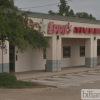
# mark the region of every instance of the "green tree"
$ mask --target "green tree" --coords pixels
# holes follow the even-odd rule
[[[93,20],[91,19],[96,20],[95,17],[91,16],[93,15],[91,14],[89,15],[89,19]]]
[[[84,12],[82,14],[82,18],[87,18],[87,20],[89,16],[88,13]]]
[[[79,18],[82,18],[83,16],[83,12],[79,12],[77,14],[76,12],[76,16]]]
[[[22,13],[22,12],[18,10],[18,8],[14,6],[14,1],[12,0],[0,0],[0,39],[2,43],[6,40],[8,40],[10,44],[14,46],[18,46],[20,49],[25,50],[29,44],[30,45],[31,45],[33,49],[41,49],[48,46],[48,42],[46,38],[44,37],[42,33],[34,29],[29,28],[28,23],[28,22],[33,23],[33,21],[29,19],[28,18],[27,14],[29,13]],[[32,27],[34,28],[34,26]]]
[[[69,12],[70,8],[70,6],[66,6],[65,12],[65,16],[70,16]]]
[[[51,15],[56,15],[56,13],[51,10],[47,12]]]
[[[67,5],[67,1],[63,0],[60,0],[60,5],[58,5],[59,9],[60,10],[56,13],[51,10],[47,12],[51,15],[58,15],[65,16],[69,16],[69,14],[70,6]]]
[[[89,15],[88,13],[84,12],[78,12],[77,14],[76,12],[76,16],[79,18],[83,18],[88,19],[96,20],[96,18],[92,16],[92,14]]]
[[[59,9],[59,15],[63,15],[62,16],[66,13],[66,7],[67,1],[63,0],[60,0],[60,5],[58,5]]]
[[[69,12],[69,16],[74,17],[74,11],[71,9]]]
[[[68,5],[66,0],[60,0],[60,4],[58,5],[59,9],[60,10],[56,13],[50,10],[49,13],[49,14],[54,15],[58,15],[65,16],[74,17],[83,18],[95,20],[97,19],[90,14],[90,16],[88,13],[84,12],[79,12],[75,14],[74,13],[73,9],[70,9],[70,6]]]

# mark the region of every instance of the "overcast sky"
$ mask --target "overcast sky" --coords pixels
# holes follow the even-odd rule
[[[75,13],[78,12],[86,12],[90,14],[90,13],[95,17],[96,17],[97,20],[100,20],[100,0],[71,0],[73,1],[68,1],[68,5],[69,5],[71,9],[73,9]],[[15,0],[15,5],[19,7],[17,8],[35,7],[38,6],[48,5],[58,3],[61,1],[59,0]],[[55,12],[58,12],[58,8],[57,5],[54,5],[45,7],[37,8],[30,8],[30,11],[34,12],[47,13],[48,13],[49,10],[51,10]],[[21,9],[24,10],[29,11],[29,9]]]

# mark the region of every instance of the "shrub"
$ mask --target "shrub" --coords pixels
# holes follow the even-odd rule
[[[10,86],[16,84],[17,80],[15,76],[13,74],[9,73],[1,73],[0,76],[0,86]]]
[[[10,73],[1,73],[0,76],[0,87],[5,88],[31,88],[39,86],[38,84],[32,82],[32,83],[29,82],[17,81],[16,77],[12,74]]]

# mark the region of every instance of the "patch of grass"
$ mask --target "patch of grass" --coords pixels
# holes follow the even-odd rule
[[[29,88],[40,87],[44,87],[44,86],[36,84],[37,83],[25,82],[21,81],[17,81],[16,77],[14,77],[16,76],[10,73],[3,73],[1,74],[0,75],[0,87],[3,88]]]
[[[25,82],[21,81],[17,81],[15,84],[4,86],[7,88],[20,88],[18,89],[23,88],[32,88],[40,86],[39,85],[35,83]]]

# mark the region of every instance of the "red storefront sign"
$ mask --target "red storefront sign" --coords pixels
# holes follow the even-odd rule
[[[71,27],[72,27],[69,22],[67,25],[58,25],[53,23],[55,22],[49,22],[48,29],[48,33],[53,33],[60,34],[58,33],[65,34],[69,34],[71,31]]]
[[[74,27],[74,28],[73,32],[76,33],[82,33],[95,34],[100,34],[100,28],[91,28],[79,27]]]
[[[31,29],[32,28],[38,23],[36,22],[34,22],[32,23],[28,23],[28,25]]]

